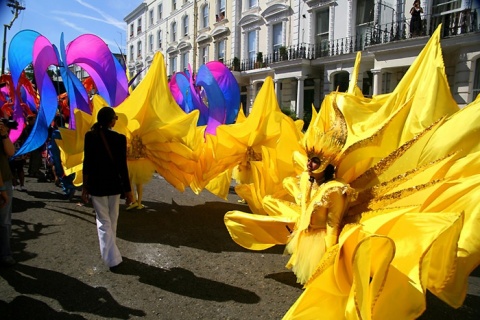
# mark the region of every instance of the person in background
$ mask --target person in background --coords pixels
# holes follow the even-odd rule
[[[28,191],[25,187],[25,179],[24,166],[26,165],[26,161],[27,155],[23,154],[14,158],[11,158],[9,162],[13,177],[12,181],[13,189],[20,191]],[[17,152],[21,148],[27,137],[25,127],[19,138],[14,142],[15,152]]]
[[[97,114],[97,121],[89,132],[85,133],[84,147],[83,180],[82,200],[87,203],[90,197],[96,213],[96,219],[99,242],[102,259],[111,271],[115,271],[122,261],[122,257],[116,243],[116,232],[119,213],[120,195],[124,193],[128,204],[134,202],[130,184],[127,163],[127,141],[125,136],[112,130],[118,118],[113,108],[104,106]]]
[[[43,181],[45,178],[44,174],[39,170],[42,166],[42,154],[44,149],[44,145],[38,148],[29,152],[29,157],[28,176],[36,178],[40,181]],[[36,115],[28,115],[27,118],[27,124],[25,128],[26,132],[26,137],[28,137],[33,129],[36,119]]]
[[[410,10],[411,18],[410,24],[410,28],[411,36],[413,37],[418,36],[422,34],[422,23],[421,14],[423,13],[423,9],[420,5],[420,1],[419,0],[415,0],[413,4],[413,6]]]
[[[54,119],[53,125],[49,128],[51,132],[47,143],[48,157],[49,161],[52,166],[52,170],[55,176],[55,182],[57,185],[57,178],[59,183],[62,188],[66,199],[70,200],[74,197],[76,188],[73,183],[75,174],[65,175],[61,160],[60,150],[55,140],[57,139],[60,140],[61,136],[60,132],[58,128],[63,126],[63,120],[61,115],[57,115]]]
[[[15,154],[15,148],[9,137],[9,132],[7,127],[0,121],[0,176],[0,266],[4,266],[6,267],[14,265],[17,262],[13,259],[10,245],[12,212],[12,197],[13,193],[12,184],[12,180],[13,176],[9,164],[9,158]]]

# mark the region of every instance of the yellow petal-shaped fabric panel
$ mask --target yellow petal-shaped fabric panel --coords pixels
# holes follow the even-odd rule
[[[228,231],[233,240],[242,247],[252,250],[264,250],[278,244],[286,244],[287,240],[294,225],[294,222],[288,217],[279,216],[271,217],[263,215],[258,215],[235,211],[230,211],[224,216],[224,221]]]

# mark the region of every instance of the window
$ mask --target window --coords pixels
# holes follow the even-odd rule
[[[475,72],[474,76],[473,87],[473,94],[472,101],[474,101],[480,92],[480,58],[476,60],[474,72]]]
[[[390,87],[391,87],[392,81],[392,73],[388,72],[386,72],[382,74],[382,89],[381,91],[383,94],[388,93],[392,91]]]
[[[225,40],[222,40],[217,43],[217,60],[221,62],[223,62],[225,59]]]
[[[176,9],[177,3],[177,1],[176,0],[172,0],[172,10],[176,10],[177,8]]]
[[[154,13],[153,9],[149,11],[149,21],[151,27],[154,23]]]
[[[349,73],[345,71],[343,71],[336,73],[333,77],[333,84],[334,86],[333,91],[337,90],[337,88],[339,92],[346,92],[344,91],[348,90],[349,80]]]
[[[258,5],[258,0],[249,0],[249,8],[257,7]]]
[[[149,51],[151,54],[154,50],[154,38],[153,34],[150,34],[149,37]]]
[[[316,14],[315,37],[315,43],[321,45],[322,49],[327,48],[328,44],[329,36],[329,13],[328,9],[326,10],[318,11]]]
[[[446,12],[453,11],[457,9],[460,9],[462,4],[462,0],[435,0],[433,1],[432,10],[432,14],[435,15],[441,14]]]
[[[226,17],[225,16],[226,0],[217,0],[218,2],[218,6],[217,4],[218,9],[217,22],[222,20]]]
[[[158,19],[161,20],[163,15],[163,5],[161,2],[158,6]]]
[[[182,59],[182,70],[188,70],[189,60],[189,56],[188,52],[184,52],[186,53],[183,53],[181,57]]]
[[[172,34],[171,37],[172,42],[175,42],[176,40],[177,25],[176,22],[173,22],[171,26],[171,30]]]
[[[130,58],[128,59],[133,60],[134,60],[134,47],[132,44],[130,47],[129,53],[130,51]]]
[[[189,20],[188,15],[183,18],[183,26],[184,36],[187,36],[189,32]]]
[[[201,48],[201,64],[205,64],[209,61],[208,58],[208,46],[206,46]]]
[[[140,40],[137,44],[137,57],[139,57],[139,59],[142,55],[142,44]]]
[[[134,35],[134,26],[133,22],[130,26],[130,37],[133,37]]]
[[[273,44],[272,52],[274,52],[278,51],[281,46],[283,45],[282,32],[283,27],[282,23],[278,23],[273,25],[272,30],[273,35],[272,40],[273,41],[272,46]]]
[[[255,61],[256,57],[257,39],[256,35],[256,31],[252,31],[248,32],[248,59]]]
[[[142,32],[142,19],[140,18],[138,18],[137,23],[137,35]]]
[[[158,49],[161,49],[162,47],[162,32],[160,29],[157,33],[158,45]]]
[[[209,26],[209,7],[210,6],[206,5],[202,8],[202,19],[203,23],[202,27],[205,28]]]
[[[368,29],[369,23],[373,23],[374,13],[374,0],[357,0],[356,21],[356,35],[360,37],[361,39],[365,39],[366,35],[369,31]],[[324,50],[326,49],[321,48]]]
[[[177,56],[172,56],[170,59],[170,74],[174,74],[176,72],[177,68]]]
[[[374,0],[358,0],[357,2],[356,23],[358,25],[367,24],[365,23],[373,22],[374,6]]]

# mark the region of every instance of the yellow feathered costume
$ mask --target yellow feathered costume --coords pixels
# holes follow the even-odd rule
[[[303,204],[301,198],[311,198],[315,205],[331,210],[333,202],[323,202],[325,191],[318,191],[318,198],[313,194],[303,174],[294,185],[285,183],[296,202],[290,203],[270,197],[264,198],[264,205],[276,213],[268,216],[229,211],[225,217],[226,226],[235,241],[244,247],[260,250],[276,244],[287,244],[287,250],[292,256],[288,266],[309,270],[301,273],[299,280],[305,283],[305,291],[284,317],[286,319],[415,319],[426,309],[425,296],[427,289],[451,306],[460,307],[465,297],[468,275],[480,262],[480,207],[475,200],[480,194],[480,145],[476,136],[480,126],[480,98],[464,109],[459,110],[451,95],[446,79],[440,47],[440,31],[439,27],[392,94],[370,99],[363,98],[351,83],[348,93],[333,93],[326,97],[319,115],[315,114],[304,138],[305,146],[312,145],[313,131],[328,132],[341,117],[333,116],[339,109],[345,120],[348,134],[345,145],[332,162],[336,167],[336,185],[347,193],[350,188],[355,191],[340,222],[326,220],[326,225],[340,225],[338,240],[333,242],[325,236],[316,242],[299,240],[297,234],[315,224],[312,220],[313,205]],[[313,253],[299,260],[298,256],[307,254],[310,248]],[[294,230],[292,237],[287,234],[286,229]],[[305,161],[304,157],[296,155],[297,161]],[[325,245],[324,253],[316,252]]]
[[[150,181],[155,170],[178,190],[183,191],[193,181],[196,158],[194,152],[197,139],[196,125],[198,117],[198,111],[187,114],[180,109],[172,97],[168,88],[164,61],[162,54],[156,54],[148,73],[139,85],[124,102],[114,109],[119,118],[113,129],[127,136],[129,173],[132,185],[141,185]],[[75,171],[77,179],[81,178],[81,170],[83,158],[83,145],[84,135],[96,121],[96,112],[107,104],[99,95],[95,95],[93,99],[94,110],[91,115],[76,109],[75,114],[77,126],[76,130],[61,129],[62,140],[57,140],[62,151],[62,159],[67,175]],[[81,180],[76,182],[81,185]]]

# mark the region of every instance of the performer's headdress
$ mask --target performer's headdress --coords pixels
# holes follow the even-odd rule
[[[348,131],[345,119],[337,105],[334,96],[333,103],[324,103],[323,108],[328,108],[320,111],[323,113],[318,115],[313,119],[304,136],[304,143],[306,152],[309,159],[316,157],[321,160],[320,167],[313,173],[318,173],[324,171],[328,164],[332,164],[335,168],[347,139]]]

